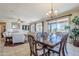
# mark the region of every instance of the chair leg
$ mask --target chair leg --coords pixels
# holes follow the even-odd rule
[[[68,53],[67,48],[65,44],[65,49],[67,55]]]
[[[60,52],[59,55],[60,57]]]
[[[48,56],[50,56],[50,50],[48,50]]]
[[[32,52],[30,52],[30,56],[32,56]]]
[[[65,52],[63,48],[62,52],[63,56],[65,56]]]
[[[43,49],[43,54],[46,55],[45,53],[45,49]]]

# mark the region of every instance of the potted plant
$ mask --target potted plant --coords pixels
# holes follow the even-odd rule
[[[65,25],[64,29],[69,31],[70,27],[70,25]]]
[[[75,16],[73,20],[72,18],[72,22],[73,22],[75,27],[71,30],[70,38],[73,39],[73,45],[77,46],[78,48],[79,46],[79,16]]]

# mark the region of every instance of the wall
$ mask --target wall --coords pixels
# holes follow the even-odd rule
[[[48,22],[44,21],[44,32],[48,32]]]
[[[4,36],[2,34],[5,30],[5,25],[7,24],[3,23],[0,23],[0,39]]]

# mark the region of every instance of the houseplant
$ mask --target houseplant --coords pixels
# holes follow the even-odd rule
[[[78,48],[79,46],[79,16],[75,16],[72,20],[72,22],[73,22],[75,27],[73,28],[72,28],[70,36],[71,39],[73,39],[73,45],[77,46]]]

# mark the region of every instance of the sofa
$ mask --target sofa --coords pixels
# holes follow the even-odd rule
[[[12,36],[12,41],[13,45],[15,43],[24,43],[25,41],[25,35],[22,33],[13,33]]]

